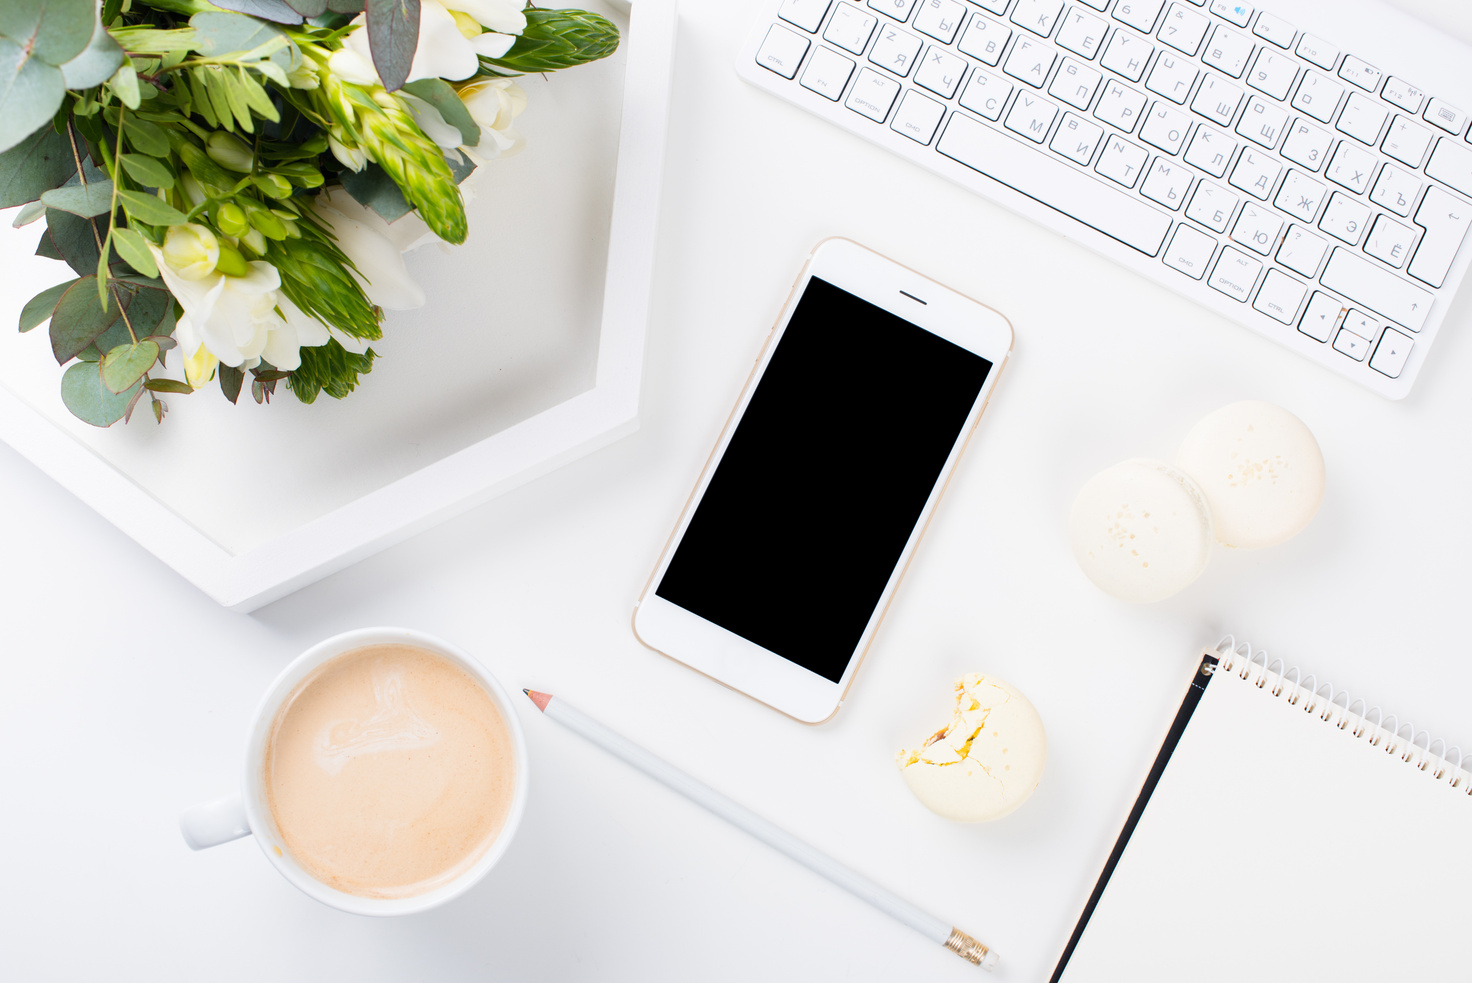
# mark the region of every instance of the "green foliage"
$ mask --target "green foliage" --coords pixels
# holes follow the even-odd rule
[[[402,87],[403,91],[424,100],[435,108],[449,125],[459,130],[464,146],[477,146],[481,136],[480,129],[453,87],[441,78],[419,79]]]
[[[409,73],[419,37],[421,8],[419,0],[366,0],[365,11],[373,63],[387,91],[395,91],[403,85]]]
[[[312,403],[321,391],[339,400],[351,393],[359,382],[359,376],[370,372],[375,354],[371,348],[361,355],[348,352],[335,338],[325,345],[301,350],[302,365],[289,377],[288,386],[302,403]]]
[[[81,278],[65,291],[55,309],[51,318],[50,335],[53,352],[58,364],[64,364],[86,349],[116,321],[121,319],[121,309],[113,292],[107,292],[105,305],[100,302],[95,275]]]
[[[112,243],[120,257],[139,273],[148,277],[157,277],[159,272],[155,259],[147,247],[146,241],[139,232],[130,228],[114,228],[112,235]]]
[[[19,331],[23,333],[31,330],[52,316],[52,313],[61,297],[77,280],[73,279],[48,288],[35,296],[23,307],[19,319]]]
[[[96,427],[107,427],[128,415],[142,391],[142,381],[135,383],[133,387],[121,393],[114,393],[104,385],[98,365],[89,362],[78,362],[64,372],[61,383],[61,395],[64,403],[74,416]]]
[[[0,209],[38,200],[43,193],[64,183],[76,170],[66,139],[50,127],[44,126],[0,156]]]
[[[187,220],[186,215],[159,197],[136,191],[118,191],[117,195],[119,202],[132,219],[152,225],[171,225],[184,224]]]
[[[160,345],[151,339],[144,339],[134,343],[125,343],[112,348],[102,357],[99,364],[102,381],[105,387],[113,393],[123,393],[142,380],[159,356]]]
[[[47,231],[41,244],[48,249],[38,248],[37,254],[63,260],[80,276],[94,274],[99,261],[101,237],[107,233],[105,225],[99,229],[99,223],[94,219],[83,219],[65,212],[48,208],[46,214]]]
[[[123,50],[105,29],[101,22],[96,22],[88,47],[72,60],[60,66],[66,88],[73,90],[87,89],[100,84],[111,78],[124,67],[125,57]]]
[[[620,37],[617,27],[601,15],[580,10],[527,9],[527,28],[503,57],[495,59],[481,58],[482,64],[493,69],[489,74],[549,72],[582,64],[606,57],[616,50]]]
[[[100,182],[92,182],[85,185],[78,184],[70,185],[48,191],[42,194],[40,199],[47,207],[67,212],[85,219],[108,214],[112,209],[113,183],[105,180]]]

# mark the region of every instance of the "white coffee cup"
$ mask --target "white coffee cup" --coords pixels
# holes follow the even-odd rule
[[[314,899],[347,912],[370,915],[402,915],[431,909],[462,894],[480,880],[503,856],[520,822],[525,808],[528,758],[523,730],[509,696],[497,680],[474,658],[440,639],[413,630],[382,627],[352,630],[320,642],[292,661],[276,678],[256,708],[248,734],[243,775],[239,792],[190,807],[180,817],[181,832],[191,849],[199,850],[253,834],[265,855],[287,880]],[[447,658],[476,678],[490,695],[510,734],[515,766],[515,784],[509,811],[498,837],[476,863],[453,880],[424,894],[400,898],[370,898],[342,892],[314,878],[299,866],[285,847],[266,801],[264,774],[265,753],[277,711],[302,680],[328,660],[357,649],[377,644],[403,644],[417,647]]]

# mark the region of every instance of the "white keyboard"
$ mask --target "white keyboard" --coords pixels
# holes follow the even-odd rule
[[[772,0],[738,60],[742,78],[1017,211],[1392,399],[1406,396],[1472,259],[1472,153],[1466,108],[1472,108],[1472,50],[1376,0],[1279,0],[1272,12],[1226,0]]]

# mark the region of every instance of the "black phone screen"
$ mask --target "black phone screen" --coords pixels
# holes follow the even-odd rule
[[[990,361],[814,276],[808,283],[655,593],[660,597],[836,683],[842,677],[993,365]]]

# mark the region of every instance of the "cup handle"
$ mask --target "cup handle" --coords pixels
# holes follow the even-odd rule
[[[186,843],[193,850],[197,851],[237,839],[252,834],[242,798],[239,794],[230,794],[216,799],[194,805],[184,811],[180,817],[180,829]]]

